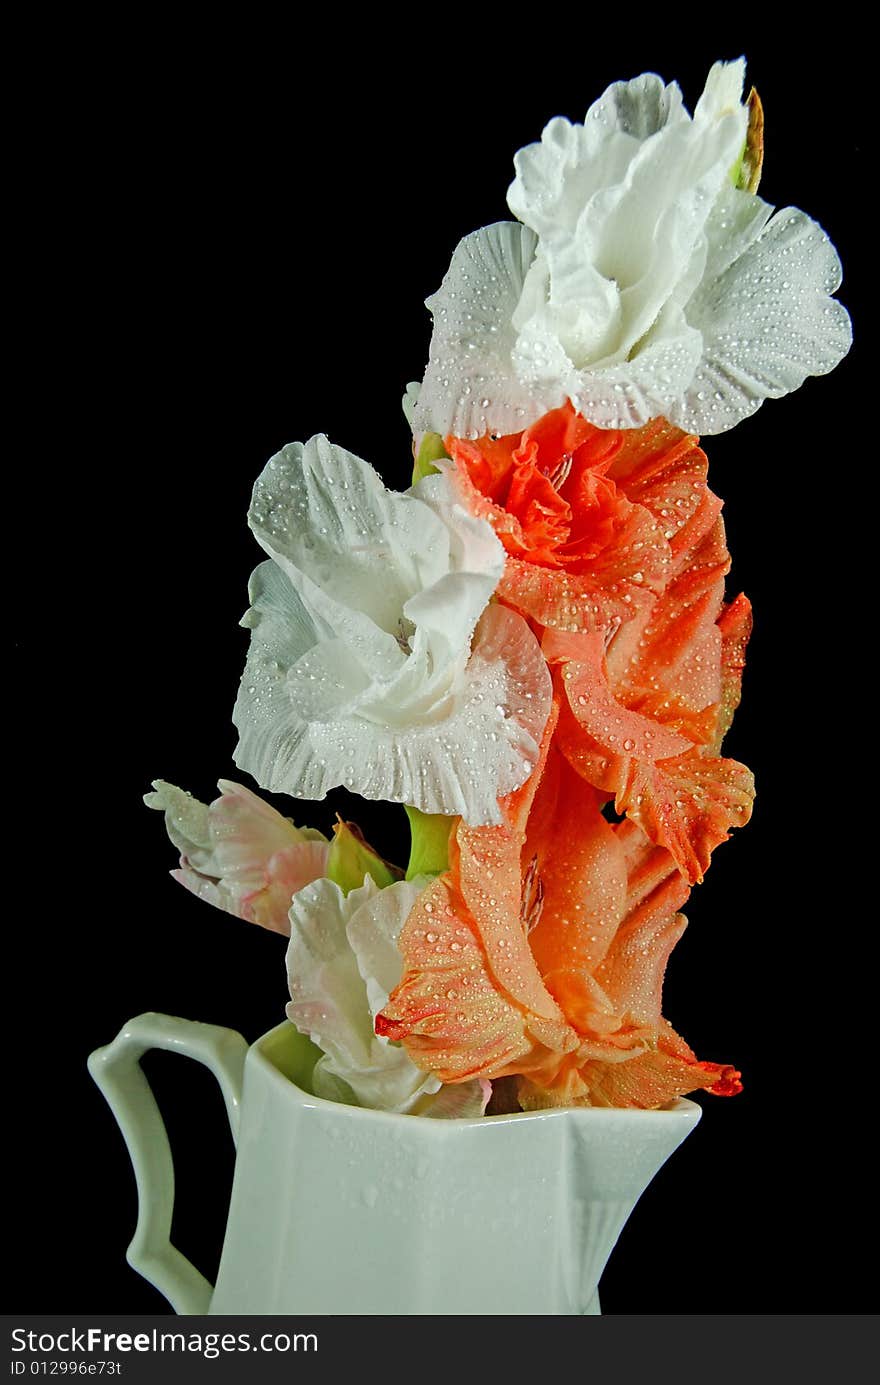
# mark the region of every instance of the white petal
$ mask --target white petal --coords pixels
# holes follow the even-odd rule
[[[583,212],[572,253],[581,259],[585,252],[605,276],[617,283],[621,302],[617,341],[612,349],[615,360],[628,359],[673,294],[679,299],[681,283],[697,285],[705,262],[704,228],[715,199],[728,180],[729,170],[738,155],[745,135],[746,112],[742,111],[719,120],[705,129],[685,121],[671,126],[638,150],[622,184],[603,190]]]
[[[665,85],[660,77],[653,73],[645,73],[631,80],[615,82],[608,87],[603,95],[590,108],[584,123],[586,128],[592,122],[597,122],[612,131],[619,131],[642,142],[668,125],[688,118],[683,109],[681,93],[677,83]]]
[[[594,157],[563,171],[563,192],[570,182],[577,192],[559,199],[564,211],[548,230],[541,223],[541,246],[529,276],[544,276],[543,303],[536,283],[527,283],[513,320],[520,331],[514,358],[520,375],[548,382],[565,374],[565,357],[577,369],[601,370],[604,365],[630,362],[643,348],[648,335],[656,340],[664,311],[687,300],[701,278],[706,257],[705,224],[744,139],[746,113],[741,108],[712,122],[679,121],[664,128],[642,143],[627,142],[628,159],[623,170],[608,169]],[[523,362],[524,353],[539,353],[535,362]],[[573,218],[568,204],[580,206],[579,215]]]
[[[356,958],[358,967],[365,984],[370,1013],[373,1021],[386,1004],[391,993],[400,981],[403,970],[403,960],[397,944],[400,933],[409,913],[428,882],[424,876],[412,881],[400,881],[384,888],[369,898],[353,912],[348,925],[348,937]]]
[[[489,606],[476,630],[472,654],[460,679],[435,706],[404,717],[400,711],[405,684],[395,686],[383,708],[379,686],[353,712],[338,711],[330,720],[305,720],[297,696],[302,684],[287,677],[299,652],[293,647],[288,660],[273,636],[284,623],[284,605],[274,611],[266,604],[278,594],[275,587],[259,597],[260,620],[256,625],[234,715],[241,737],[234,756],[265,788],[317,800],[340,783],[367,798],[410,804],[430,813],[461,814],[472,824],[499,822],[497,798],[521,786],[533,768],[550,704],[550,679],[537,642],[521,617],[497,605]],[[425,683],[422,666],[407,664],[400,679],[413,667],[411,698]],[[271,635],[271,654],[264,651],[260,637],[265,628]]]
[[[730,184],[723,188],[706,223],[707,254],[702,282],[707,286],[720,278],[745,252],[759,236],[774,211],[773,205]]]
[[[249,518],[254,535],[287,575],[309,613],[326,624],[368,670],[383,678],[393,674],[402,662],[396,629],[402,607],[408,597],[447,570],[448,536],[444,525],[412,496],[387,490],[373,467],[319,435],[304,445],[292,444],[273,457],[256,483]]]
[[[173,878],[198,898],[225,912],[238,916],[238,904],[243,891],[231,889],[218,880],[209,878],[192,869],[183,857],[184,864],[179,868],[170,872]]]
[[[682,303],[699,280],[705,257],[704,224],[746,137],[747,111],[731,97],[742,78],[742,63],[713,68],[701,108],[702,119],[691,121],[682,110],[677,88],[665,88],[653,74],[611,88],[579,127],[557,118],[545,130],[541,143],[520,152],[515,159],[518,175],[508,194],[509,205],[542,239],[513,320],[519,334],[514,360],[521,378],[549,383],[566,373],[558,348],[578,370],[627,361],[640,350],[647,332],[657,333],[658,316],[671,301]]]
[[[463,653],[459,636],[461,617],[466,617],[472,634],[478,618],[490,599],[498,579],[491,580],[479,574],[467,573],[450,573],[428,589],[411,598],[404,608],[404,615],[418,627],[417,634],[422,634],[435,667],[448,667],[450,661]]]
[[[668,126],[687,121],[677,84],[665,86],[658,76],[648,73],[627,82],[614,82],[590,108],[582,126],[557,116],[543,130],[541,141],[518,151],[514,158],[516,176],[506,195],[512,213],[539,234],[543,243],[551,246],[576,231],[584,209],[599,189],[621,183],[640,144]]]
[[[416,431],[414,420],[414,414],[421,386],[419,382],[408,382],[402,401],[402,407],[406,420],[412,431]]]
[[[434,1119],[474,1119],[483,1115],[487,1104],[491,1096],[491,1084],[484,1080],[477,1079],[461,1083],[443,1085],[436,1094],[424,1097],[413,1113]]]
[[[505,554],[502,544],[488,523],[471,515],[461,502],[453,470],[423,478],[411,492],[441,518],[448,532],[451,570],[432,585],[411,597],[404,607],[404,616],[426,634],[430,659],[436,670],[468,649],[477,621],[497,586],[505,567]]]
[[[794,207],[777,212],[740,256],[719,276],[705,282],[686,309],[689,322],[704,334],[703,359],[681,404],[669,412],[670,420],[684,428],[705,434],[720,433],[755,411],[765,398],[777,398],[799,387],[808,375],[823,375],[835,367],[847,352],[853,339],[847,310],[829,296],[840,286],[841,270],[837,252],[820,226]]]
[[[324,1055],[318,1060],[313,1070],[310,1084],[313,1094],[326,1100],[344,1104],[359,1105],[357,1097],[350,1085],[337,1075],[334,1070],[332,1058]]]
[[[422,478],[410,492],[427,505],[441,518],[449,532],[451,570],[460,573],[483,574],[493,581],[493,589],[503,572],[505,561],[504,549],[490,525],[470,514],[462,502],[453,465],[442,460],[439,464],[445,471]]]
[[[518,380],[511,366],[511,352],[516,341],[512,320],[538,240],[532,231],[513,223],[498,223],[465,237],[458,245],[440,289],[426,302],[435,317],[430,356],[414,417],[416,429],[475,438],[489,432],[509,433],[519,431],[541,414],[565,401],[561,390],[535,391]]]
[[[346,895],[328,879],[313,883],[293,898],[290,912],[291,938],[287,958],[291,1000],[287,1008],[288,1018],[324,1051],[312,1083],[317,1094],[333,1100],[349,1100],[347,1088],[361,1105],[406,1113],[441,1085],[436,1078],[415,1067],[404,1049],[375,1034],[369,996],[388,998],[383,984],[390,979],[398,980],[403,965],[394,941],[421,886],[404,882],[381,891],[368,876],[363,886]],[[371,966],[376,965],[380,975],[373,976]]]
[[[336,884],[324,878],[305,887],[293,897],[289,913],[291,933],[286,957],[291,1000],[287,1007],[288,1018],[327,1054],[339,1076],[346,1077],[346,1069],[359,1069],[370,1066],[374,1034],[364,986],[346,931],[348,919],[365,894],[364,889],[353,891],[348,900]]]
[[[516,217],[540,236],[542,243],[553,244],[558,237],[574,233],[584,205],[597,189],[609,180],[617,181],[624,172],[632,152],[633,142],[612,125],[600,120],[574,125],[563,117],[555,117],[543,130],[541,140],[518,151],[514,157],[516,175],[507,192],[508,207]]]
[[[295,587],[282,569],[273,562],[264,562],[254,570],[249,583],[250,606],[239,624],[253,632],[259,629],[260,642],[268,659],[275,659],[283,655],[289,661],[294,650],[296,659],[300,657],[322,640],[334,638],[333,628],[320,618],[309,612]]]
[[[299,715],[303,721],[335,721],[341,715],[357,713],[364,699],[375,688],[374,680],[353,657],[349,645],[340,639],[322,641],[290,667],[287,675],[286,684],[287,695],[297,706]],[[405,660],[401,657],[398,668],[405,668]]]
[[[208,807],[187,792],[166,781],[156,780],[153,784],[154,793],[144,795],[144,801],[148,807],[164,812],[166,830],[171,841],[180,853],[188,858],[197,870],[206,867],[205,874],[212,874],[213,850]]]
[[[387,1054],[392,1055],[388,1061],[378,1062],[369,1069],[353,1074],[349,1083],[362,1106],[405,1114],[411,1113],[425,1096],[437,1091],[440,1085],[437,1078],[417,1068],[409,1058],[404,1049],[391,1047],[385,1040],[376,1040],[386,1045]]]
[[[682,319],[675,330],[659,331],[655,340],[649,340],[632,360],[596,369],[577,372],[570,368],[565,377],[567,393],[575,408],[597,426],[604,428],[624,428],[637,427],[666,412],[672,399],[682,396],[689,387],[700,360],[703,342],[701,334]]]
[[[732,62],[716,62],[710,69],[703,92],[694,110],[694,121],[717,121],[732,112],[738,113],[742,106],[742,98],[745,76],[746,61],[742,57]]]

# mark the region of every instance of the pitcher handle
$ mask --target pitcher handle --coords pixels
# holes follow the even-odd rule
[[[88,1059],[88,1070],[106,1099],[125,1139],[135,1174],[138,1194],[138,1222],[126,1256],[128,1263],[165,1296],[179,1315],[206,1314],[213,1291],[213,1286],[170,1241],[174,1196],[174,1172],[172,1155],[164,1123],[139,1059],[153,1047],[179,1053],[205,1064],[219,1081],[233,1137],[237,1143],[244,1062],[248,1046],[242,1035],[233,1030],[156,1013],[146,1013],[128,1021],[110,1044],[93,1052]]]

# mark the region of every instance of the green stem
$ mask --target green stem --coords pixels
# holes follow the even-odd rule
[[[455,818],[440,814],[426,814],[415,808],[405,805],[411,832],[411,850],[406,875],[408,881],[419,875],[436,875],[448,869],[448,848],[450,832]]]

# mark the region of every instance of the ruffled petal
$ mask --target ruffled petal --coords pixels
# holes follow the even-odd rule
[[[838,253],[821,227],[798,209],[788,208],[776,213],[756,238],[728,268],[714,277],[706,277],[687,306],[688,322],[700,331],[703,341],[702,360],[683,399],[666,410],[670,419],[684,428],[706,434],[720,433],[753,413],[766,398],[778,398],[800,387],[809,375],[825,375],[841,362],[852,342],[852,328],[847,310],[831,296],[840,285],[842,274]]]
[[[394,1041],[402,1041],[415,1062],[447,1083],[458,1083],[478,1075],[488,1079],[517,1069],[517,1064],[530,1053],[534,1042],[526,1030],[525,1017],[500,988],[488,968],[477,927],[460,897],[442,877],[427,890],[408,919],[399,940],[405,963],[404,977],[376,1020],[377,1032]]]
[[[632,710],[617,699],[609,684],[604,665],[604,651],[600,635],[579,635],[568,639],[578,657],[563,666],[563,681],[571,710],[585,734],[611,756],[635,757],[652,762],[687,753],[692,747],[692,741],[657,720]],[[560,658],[566,651],[566,637],[552,633],[545,638],[544,647],[548,658]]]
[[[638,353],[630,360],[579,370],[570,366],[565,370],[563,384],[565,393],[575,407],[599,427],[612,429],[638,429],[662,414],[672,418],[674,411],[672,402],[690,387],[702,357],[702,336],[676,309],[665,309],[658,317],[656,329],[648,333]]]
[[[706,486],[707,458],[694,439],[660,419],[636,430],[600,430],[575,413],[570,404],[547,414],[521,434],[472,442],[450,437],[445,441],[456,468],[455,481],[470,511],[489,522],[509,555],[497,592],[508,603],[545,626],[563,631],[610,631],[649,613],[660,595],[683,568],[709,562],[730,563],[723,543],[697,553],[716,521],[722,504]],[[514,480],[528,460],[553,488],[560,503],[551,511],[559,532],[554,542],[536,544],[535,533],[512,508]],[[617,637],[612,650],[638,651],[645,621],[633,638]],[[536,526],[542,534],[549,533],[542,513]],[[552,507],[545,499],[541,510],[548,515]]]
[[[511,354],[516,340],[512,320],[538,240],[532,231],[514,223],[497,223],[465,237],[458,245],[440,289],[426,303],[435,318],[429,360],[414,416],[415,431],[428,431],[474,438],[491,431],[511,433],[564,401],[562,389],[534,390],[518,380],[511,366]]]
[[[569,762],[591,784],[614,797],[615,811],[628,816],[640,826],[650,840],[668,849],[687,880],[694,884],[702,880],[714,848],[727,839],[732,828],[742,826],[750,819],[755,784],[750,771],[737,761],[701,754],[697,748],[667,759],[639,758],[635,734],[625,737],[622,754],[611,748],[604,733],[601,741],[587,731],[570,709],[563,710],[559,722],[559,745]],[[632,751],[625,749],[631,739]]]
[[[744,143],[748,114],[732,93],[742,86],[743,64],[715,65],[693,122],[684,114],[679,101],[651,73],[631,84],[618,84],[590,113],[582,127],[557,118],[546,128],[541,143],[519,153],[515,161],[518,175],[508,194],[513,211],[541,237],[513,321],[518,334],[511,359],[520,381],[543,393],[558,382],[577,408],[600,427],[634,427],[663,412],[688,389],[702,354],[702,337],[683,310],[703,275],[706,258],[706,223]]]
[[[278,641],[294,592],[259,586],[258,569],[251,592],[258,618],[234,716],[241,735],[235,760],[267,788],[318,800],[339,783],[368,798],[412,804],[427,813],[463,814],[476,823],[499,820],[497,798],[521,785],[533,768],[550,701],[550,680],[538,645],[522,618],[500,606],[489,606],[481,620],[473,641],[473,651],[459,679],[434,709],[418,709],[408,721],[399,702],[383,714],[353,703],[321,719],[304,717],[299,697],[302,677],[289,678],[299,652],[294,643],[287,654]]]
[[[500,826],[471,829],[461,823],[451,845],[451,875],[441,877],[420,897],[399,938],[405,964],[404,976],[377,1020],[377,1031],[395,1040],[403,1040],[416,1061],[450,1083],[476,1076],[491,1078],[515,1071],[539,1043],[547,1042],[562,1048],[573,1048],[578,1040],[540,978],[520,917],[521,887],[520,861],[526,822],[544,768],[541,762],[526,786],[506,801],[504,820]],[[543,752],[546,756],[551,736],[545,731]]]
[[[743,826],[750,820],[754,795],[754,779],[748,768],[735,760],[693,753],[653,765],[641,761],[633,764],[624,784],[616,791],[615,806],[618,812],[625,813],[641,826],[649,839],[668,849],[690,883],[701,883],[715,847],[727,840],[733,828]]]
[[[400,615],[408,598],[448,572],[449,539],[447,529],[434,513],[411,496],[388,491],[372,467],[319,434],[304,445],[292,443],[271,459],[255,486],[248,520],[257,539],[279,566],[313,618],[342,640],[368,673],[378,677],[391,677],[405,659],[398,640]]]
[[[519,150],[514,157],[516,176],[507,193],[508,206],[515,216],[542,237],[552,238],[558,229],[571,234],[577,227],[584,207],[600,188],[620,182],[638,146],[669,125],[687,121],[677,83],[666,86],[656,74],[647,73],[629,81],[616,82],[590,107],[582,126],[557,116],[546,125],[540,141]]]

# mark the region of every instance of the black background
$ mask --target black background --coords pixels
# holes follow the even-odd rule
[[[84,1062],[129,1017],[149,1008],[231,1026],[252,1040],[284,1016],[284,940],[208,909],[168,879],[175,855],[140,796],[160,776],[210,800],[218,777],[236,777],[230,716],[248,639],[239,627],[250,571],[262,557],[244,522],[253,480],[279,445],[321,431],[375,464],[389,484],[407,485],[410,460],[400,395],[425,364],[431,323],[424,307],[462,234],[505,216],[512,155],[559,112],[577,120],[611,80],[651,69],[680,82],[691,110],[712,60],[744,52],[766,108],[767,153],[761,193],[774,204],[800,206],[822,223],[840,250],[857,343],[842,367],[706,445],[712,486],[723,498],[734,567],[728,592],[747,591],[757,614],[741,706],[726,749],[755,769],[759,793],[753,822],[722,848],[686,911],[692,924],[669,965],[665,1012],[702,1058],[735,1062],[746,1090],[732,1102],[704,1097],[702,1124],[655,1180],[623,1234],[602,1281],[608,1313],[865,1312],[868,1295],[853,1265],[868,1170],[867,1115],[875,1090],[863,944],[869,918],[852,896],[872,849],[863,816],[872,711],[856,629],[853,519],[874,463],[865,372],[864,271],[858,255],[865,196],[858,72],[827,34],[752,37],[747,29],[651,34],[622,8],[603,25],[580,10],[512,15],[490,27],[444,12],[387,23],[323,20],[320,34],[242,34],[234,21],[194,34],[150,27],[76,37],[111,45],[112,63],[92,58],[42,94],[52,117],[37,141],[29,225],[41,251],[30,284],[36,306],[27,336],[44,404],[15,472],[23,478],[19,575],[12,609],[18,706],[7,722],[12,809],[23,828],[7,873],[14,886],[8,916],[7,1026],[13,1087],[9,1140],[20,1160],[11,1182],[12,1310],[34,1312],[158,1312],[168,1305],[123,1262],[135,1218],[134,1186],[121,1140]],[[148,1060],[178,1157],[177,1242],[208,1275],[216,1269],[233,1158],[219,1098],[202,1069],[159,1054]],[[294,811],[298,821],[329,829],[335,810],[358,821],[389,858],[405,859],[404,813],[338,794]]]

